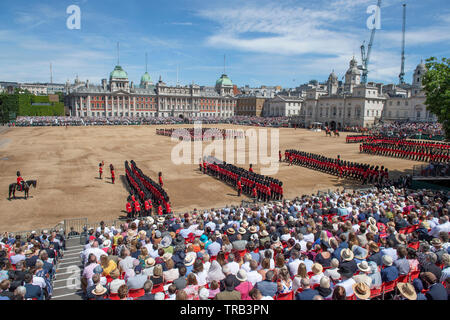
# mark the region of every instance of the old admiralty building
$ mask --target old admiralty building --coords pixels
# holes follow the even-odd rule
[[[135,86],[133,82],[129,82],[128,73],[118,64],[110,74],[109,80],[103,79],[100,85],[93,85],[88,82],[80,82],[78,77],[73,84],[66,83],[67,101],[71,116],[88,117],[156,117],[179,116],[188,117],[208,116],[217,117],[232,117],[235,113],[236,101],[234,87],[232,82],[225,73],[217,81],[215,87],[199,86],[193,83],[187,86],[169,86],[160,79],[156,84],[153,83],[149,74],[145,72],[141,79],[139,86]]]

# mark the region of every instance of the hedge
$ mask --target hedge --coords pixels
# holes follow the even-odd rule
[[[0,121],[4,123],[10,121],[9,116],[10,112],[14,113],[18,116],[64,116],[65,113],[64,108],[64,103],[59,102],[53,103],[49,106],[32,106],[31,103],[49,103],[49,99],[48,96],[35,96],[28,94],[16,94],[18,93],[10,95],[4,94],[0,95]]]

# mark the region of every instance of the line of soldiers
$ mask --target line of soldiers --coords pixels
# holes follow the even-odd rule
[[[243,130],[224,129],[214,128],[201,128],[201,131],[197,129],[191,128],[179,128],[173,129],[156,129],[156,134],[170,137],[174,132],[178,135],[185,136],[182,134],[187,132],[188,135],[186,137],[194,141],[199,141],[213,138],[216,139],[228,139],[245,138],[245,134]]]
[[[154,206],[157,211],[157,215],[169,214],[171,213],[171,209],[168,195],[161,185],[157,183],[147,176],[137,167],[135,162],[132,160],[130,166],[127,160],[125,163],[126,178],[131,190],[127,200],[126,209],[128,218],[151,216],[153,207]]]
[[[279,200],[283,199],[283,183],[275,178],[261,175],[253,172],[252,164],[248,170],[221,161],[212,156],[205,156],[202,163],[200,163],[200,169],[204,174],[208,174],[221,180],[237,189],[239,197],[243,193],[256,200],[266,202],[272,200]]]
[[[447,148],[445,144],[427,143],[407,141],[396,141],[384,139],[383,140],[374,142],[365,142],[360,145],[360,152],[365,153],[389,157],[393,157],[418,161],[427,162],[441,162],[446,163],[450,162],[450,149]]]
[[[365,135],[348,135],[346,138],[346,143],[360,143],[368,140],[373,139],[373,136]]]
[[[333,175],[343,178],[347,178],[361,181],[364,184],[371,184],[382,183],[390,178],[387,168],[365,164],[341,160],[339,154],[337,159],[330,158],[320,155],[291,149],[285,151],[285,161],[291,165],[294,164]]]

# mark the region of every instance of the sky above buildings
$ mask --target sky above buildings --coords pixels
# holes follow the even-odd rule
[[[145,53],[148,52],[148,71],[155,83],[160,75],[167,84],[176,84],[177,74],[180,84],[214,85],[224,70],[224,55],[226,55],[226,72],[235,84],[242,86],[280,85],[284,87],[294,87],[313,79],[325,81],[333,69],[341,80],[353,55],[361,63],[360,47],[363,41],[369,42],[370,34],[366,22],[371,14],[366,12],[368,6],[377,4],[377,0],[279,0],[275,1],[249,0],[206,1],[202,0],[140,0],[53,0],[17,0],[0,2],[0,81],[37,82],[50,82],[49,66],[52,62],[54,82],[73,81],[77,74],[80,79],[96,83],[107,77],[117,63],[117,42],[120,42],[120,64],[128,73],[130,80],[138,83],[145,70]],[[401,50],[402,3],[407,2],[406,79],[410,83],[413,70],[420,61],[431,56],[449,57],[450,45],[450,2],[446,0],[383,0],[381,8],[381,29],[377,30],[369,68],[369,81],[397,82],[400,70]],[[70,15],[65,12],[71,4],[81,8],[81,30],[69,30],[65,23]]]

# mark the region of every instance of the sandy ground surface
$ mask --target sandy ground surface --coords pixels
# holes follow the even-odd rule
[[[87,217],[90,222],[116,219],[124,214],[127,192],[122,181],[124,173],[124,161],[133,159],[144,172],[156,181],[158,172],[162,171],[166,190],[170,198],[174,212],[180,213],[197,208],[208,208],[240,203],[245,197],[238,198],[235,191],[225,184],[199,172],[198,164],[176,165],[171,162],[172,149],[179,144],[168,137],[156,135],[155,130],[164,126],[124,126],[119,127],[57,127],[15,128],[0,131],[0,187],[2,191],[0,199],[0,210],[1,214],[0,231],[21,231],[53,226],[65,219]],[[335,157],[340,154],[342,159],[387,166],[393,175],[410,172],[413,165],[419,162],[359,154],[359,144],[345,144],[346,133],[342,133],[340,138],[326,137],[324,132],[316,133],[302,129],[279,128],[279,146],[283,154],[285,149],[293,148]],[[300,195],[315,193],[319,190],[360,187],[357,182],[339,179],[333,176],[296,166],[292,166],[282,163],[274,176],[283,181],[286,199]],[[30,191],[31,196],[27,201],[22,198],[8,201],[8,184],[16,182],[16,170],[20,170],[25,180],[38,180],[37,188]],[[246,139],[244,148],[236,148],[246,153],[246,163],[238,166],[248,168],[248,154],[256,151],[248,147],[250,139]],[[111,184],[109,169],[110,162],[116,167],[116,185]],[[98,179],[98,162],[105,160],[104,180]],[[203,127],[213,127],[243,129],[259,129],[254,127],[227,126],[221,125],[206,125]],[[262,166],[254,164],[255,172],[260,172]],[[186,125],[167,127],[187,127]],[[21,198],[24,193],[16,193]],[[204,142],[205,147],[212,143]],[[274,156],[278,159],[278,151]]]

